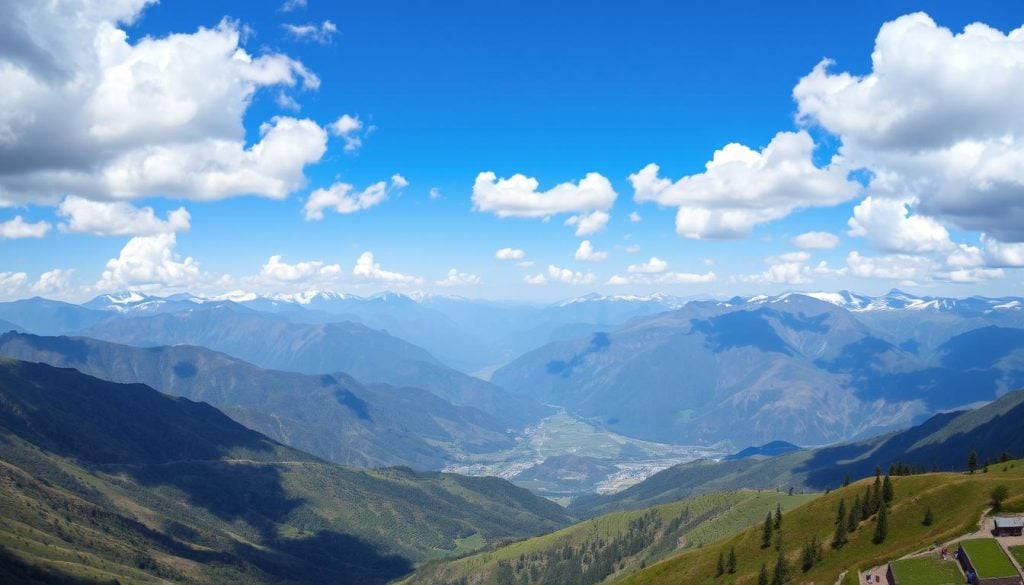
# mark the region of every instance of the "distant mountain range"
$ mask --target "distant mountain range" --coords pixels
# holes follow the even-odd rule
[[[455,406],[428,391],[407,387],[399,388],[382,384],[365,385],[344,374],[310,375],[263,369],[224,354],[200,347],[183,345],[139,348],[86,338],[32,336],[28,334],[7,333],[0,336],[0,356],[70,368],[112,382],[145,384],[166,393],[212,404],[249,427],[279,441],[337,463],[362,466],[406,465],[419,469],[442,469],[460,454],[507,449],[515,443],[500,420],[473,408]]]
[[[417,563],[560,528],[570,520],[561,507],[497,478],[472,478],[436,473],[419,474],[407,469],[359,470],[330,464],[243,427],[209,405],[164,395],[140,384],[125,385],[102,381],[72,370],[0,358],[0,578],[7,583],[137,582],[346,584],[385,583],[410,571]]]

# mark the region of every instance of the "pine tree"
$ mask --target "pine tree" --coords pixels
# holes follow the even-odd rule
[[[846,519],[846,511],[845,498],[842,498],[839,504],[837,513],[837,517],[834,524],[840,524],[845,523]]]
[[[781,505],[777,503],[777,506],[775,511],[774,522],[774,529],[777,530],[781,529],[782,517]]]
[[[832,547],[836,549],[840,548],[847,543],[847,525],[846,518],[836,524],[835,530],[832,542]]]
[[[720,551],[717,562],[716,577],[722,576],[725,572],[725,562],[723,553]]]
[[[922,523],[922,525],[927,526],[931,526],[934,521],[933,513],[930,505],[926,510]]]
[[[737,559],[734,547],[730,547],[730,550],[727,562],[727,572],[731,574],[735,574],[737,570]]]
[[[763,527],[761,548],[763,549],[771,546],[773,527],[773,521],[770,511],[766,517]]]
[[[969,455],[968,462],[968,468],[970,473],[974,474],[977,468],[978,464],[978,457],[976,451],[972,449]]]
[[[854,502],[850,510],[848,519],[847,520],[847,532],[851,533],[856,530],[861,518],[861,504],[859,496],[855,496]]]
[[[878,544],[884,542],[887,536],[888,526],[887,514],[888,516],[887,506],[883,505],[879,510],[874,534],[872,539],[873,543]]]
[[[773,572],[771,584],[774,585],[782,585],[788,581],[790,570],[784,552],[780,547],[778,552],[775,566]]]
[[[892,482],[889,475],[887,474],[884,479],[882,486],[882,490],[883,500],[886,503],[891,503],[893,499],[894,495],[894,490]]]
[[[850,484],[851,480],[850,481],[850,477],[847,473],[847,475],[845,475],[843,482],[843,487],[846,487]]]
[[[872,487],[871,500],[872,514],[877,513],[881,508],[884,503],[882,485],[880,476],[876,476],[874,483]]]
[[[763,562],[760,569],[758,579],[758,585],[769,585],[769,576],[767,567],[766,563]]]

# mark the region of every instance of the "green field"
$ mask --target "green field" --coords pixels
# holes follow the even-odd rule
[[[928,543],[943,542],[977,530],[979,518],[990,501],[989,493],[996,485],[1006,485],[1011,493],[1004,509],[1016,509],[1024,503],[1024,468],[1017,461],[983,474],[935,473],[892,478],[895,497],[889,509],[887,538],[881,545],[873,542],[876,517],[860,522],[856,531],[848,535],[849,542],[840,548],[829,546],[835,527],[833,522],[840,499],[849,507],[855,496],[862,496],[873,478],[862,479],[846,487],[835,490],[785,514],[782,525],[783,549],[794,583],[835,583],[843,572],[847,572],[847,582],[856,583],[856,571],[883,564],[911,553],[920,552]],[[680,583],[712,583],[726,585],[746,585],[756,583],[759,570],[763,563],[771,570],[777,558],[775,547],[761,548],[761,528],[757,525],[738,534],[699,548],[682,551],[625,578],[624,582],[636,585],[674,585]],[[800,570],[801,549],[813,536],[824,544],[823,560],[804,572]],[[735,548],[738,561],[736,574],[715,578],[717,557]],[[928,507],[934,512],[934,522],[927,527],[921,521]]]
[[[1018,575],[1018,572],[995,539],[983,538],[962,541],[960,544],[967,553],[979,576],[983,578],[992,578]]]
[[[1018,545],[1009,547],[1009,551],[1016,560],[1018,564],[1024,566],[1024,545]]]
[[[892,568],[898,585],[958,585],[963,583],[964,578],[956,562],[952,560],[942,561],[933,557],[922,557],[899,560],[892,563]]]

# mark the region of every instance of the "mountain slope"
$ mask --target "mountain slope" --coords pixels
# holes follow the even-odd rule
[[[494,385],[445,366],[423,349],[382,332],[354,323],[301,324],[242,308],[227,307],[201,308],[193,310],[128,319],[117,318],[108,320],[84,331],[85,336],[137,346],[189,344],[210,348],[266,368],[313,374],[344,372],[364,382],[380,382],[402,387],[415,387],[430,391],[456,405],[473,407],[492,415],[510,426],[519,427],[539,419],[551,410],[536,403],[511,394]]]
[[[779,297],[723,302],[690,302],[679,310],[638,319],[613,330],[540,347],[493,373],[494,383],[539,400],[565,407],[574,414],[603,421],[611,429],[626,435],[668,442],[712,444],[721,441],[748,445],[780,440],[807,445],[830,443],[905,427],[934,413],[993,399],[1000,393],[1024,383],[1024,347],[1022,329],[991,327],[960,334],[972,339],[945,338],[928,356],[898,343],[860,321],[860,314],[805,295],[791,294]],[[1001,359],[969,362],[971,367],[960,367],[971,354],[999,345]]]
[[[84,579],[210,583],[381,583],[407,572],[415,562],[451,554],[467,539],[479,546],[559,528],[567,519],[561,508],[501,480],[394,469],[364,471],[335,466],[275,442],[240,425],[208,405],[162,395],[145,386],[108,383],[72,370],[0,359],[0,546],[19,563]]]
[[[36,297],[8,302],[0,302],[0,319],[19,324],[21,330],[43,335],[58,335],[79,330],[91,326],[108,317],[107,313],[64,302]]]
[[[509,574],[518,582],[547,583],[597,583],[620,578],[680,550],[699,547],[742,530],[760,521],[777,506],[789,510],[814,499],[818,494],[792,495],[747,490],[703,495],[644,510],[616,513],[579,523],[559,531],[460,559],[433,563],[422,568],[403,583],[430,585],[460,583],[464,579],[482,585],[505,583]]]
[[[124,383],[143,383],[163,392],[213,404],[244,424],[279,441],[337,463],[365,466],[406,465],[421,469],[441,469],[463,452],[493,451],[512,447],[513,441],[499,421],[470,407],[457,407],[425,391],[412,388],[396,388],[382,384],[364,385],[343,374],[314,376],[263,369],[220,353],[193,346],[139,348],[85,338],[47,337],[11,333],[0,335],[0,356],[72,368],[106,380]]]
[[[587,517],[624,509],[637,509],[672,501],[698,493],[746,488],[789,488],[822,490],[837,487],[847,477],[861,477],[871,474],[877,466],[884,468],[899,462],[926,469],[958,470],[965,469],[970,451],[976,450],[982,462],[986,457],[995,460],[1005,451],[1020,456],[1024,450],[1024,390],[1017,390],[977,409],[937,415],[915,427],[870,439],[811,450],[794,452],[763,460],[696,461],[669,468],[621,492],[604,496],[585,496],[574,501],[569,509],[576,517]]]

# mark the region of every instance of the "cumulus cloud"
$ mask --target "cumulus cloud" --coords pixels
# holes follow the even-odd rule
[[[608,256],[607,252],[595,250],[593,246],[589,240],[583,240],[580,244],[575,253],[575,258],[577,261],[594,262],[600,262],[606,260]]]
[[[929,257],[904,254],[893,254],[875,257],[862,256],[858,251],[851,251],[848,255],[846,260],[850,275],[862,278],[876,278],[918,282],[929,280],[938,267],[938,263]]]
[[[390,193],[408,185],[408,180],[397,174],[392,177],[390,184],[384,181],[380,181],[371,185],[362,191],[355,191],[355,187],[349,183],[339,182],[335,183],[328,188],[320,188],[311,193],[304,207],[304,216],[307,221],[324,219],[324,209],[332,209],[340,214],[349,214],[368,209],[386,201]]]
[[[547,276],[551,281],[556,282],[573,285],[584,285],[596,282],[596,276],[589,272],[585,273],[564,268],[553,265],[549,265],[547,271]]]
[[[334,34],[337,32],[337,27],[331,20],[325,20],[318,25],[314,23],[296,24],[286,23],[281,25],[289,35],[297,40],[306,41],[310,41],[322,44],[329,44],[333,39]]]
[[[525,256],[525,252],[521,249],[505,247],[507,248],[502,248],[496,251],[495,255],[495,259],[500,260],[522,260]]]
[[[213,28],[131,41],[121,26],[136,19],[148,2],[141,0],[79,3],[17,2],[5,9],[4,22],[17,23],[18,35],[10,36],[0,60],[0,203],[54,203],[69,192],[92,199],[125,199],[156,195],[208,200],[246,194],[282,198],[304,184],[304,167],[321,159],[326,145],[326,132],[313,121],[278,116],[263,124],[258,142],[246,145],[243,118],[254,94],[263,87],[318,88],[319,80],[298,61],[279,53],[252,55],[240,46],[242,32],[236,23],[225,20]]]
[[[455,268],[451,268],[444,279],[435,281],[436,286],[448,287],[469,286],[477,285],[481,283],[481,278],[477,275],[468,273],[460,272]]]
[[[141,236],[186,231],[190,229],[190,214],[184,207],[168,212],[166,219],[162,220],[157,217],[152,207],[138,208],[126,202],[107,202],[93,201],[77,196],[67,196],[56,209],[59,216],[66,218],[67,222],[59,225],[61,231],[106,236],[117,236],[130,235]]]
[[[999,267],[1024,267],[1024,243],[1007,243],[1001,242],[986,234],[982,234],[981,238],[984,248],[984,255],[989,265]]]
[[[715,152],[711,161],[707,162],[705,172],[684,177],[675,182],[659,176],[660,167],[653,163],[629,176],[636,202],[654,202],[662,206],[677,207],[676,228],[678,235],[687,238],[739,238],[748,235],[754,226],[784,217],[798,209],[817,206],[831,206],[852,198],[858,191],[860,185],[847,179],[847,170],[836,160],[822,169],[813,163],[814,142],[807,132],[779,132],[764,149],[759,152],[740,144],[732,143]]]
[[[53,269],[40,275],[39,279],[32,285],[31,290],[33,293],[41,295],[59,295],[67,292],[71,287],[70,280],[74,269]]]
[[[523,281],[528,284],[533,285],[542,285],[546,284],[547,280],[543,273],[539,273],[534,275],[528,275],[524,276]],[[1,272],[0,276],[2,276]]]
[[[280,9],[283,12],[289,12],[301,9],[305,9],[307,6],[307,0],[285,0]]]
[[[0,294],[6,297],[10,297],[19,294],[28,280],[28,275],[23,272],[0,272]]]
[[[913,200],[884,199],[869,196],[853,208],[853,216],[849,221],[849,235],[866,237],[877,249],[887,252],[910,253],[921,253],[945,251],[952,249],[954,245],[946,228],[931,218],[919,215],[911,215],[910,207],[914,204]]]
[[[828,232],[818,231],[811,231],[800,234],[792,239],[792,243],[798,247],[804,249],[832,249],[838,246],[839,242],[839,238],[834,234]]]
[[[354,267],[352,272],[354,276],[366,279],[381,281],[393,284],[403,285],[416,284],[422,284],[423,279],[419,277],[388,271],[381,268],[380,264],[375,262],[373,253],[368,250],[359,256]]]
[[[48,222],[42,221],[33,223],[27,222],[19,215],[12,219],[4,222],[0,222],[0,239],[42,238],[50,231],[52,226]]]
[[[545,218],[564,213],[574,213],[565,223],[576,228],[576,236],[584,236],[599,232],[605,228],[609,219],[608,211],[618,196],[608,179],[597,173],[589,173],[577,183],[568,182],[560,184],[546,191],[538,191],[539,183],[536,179],[519,174],[499,179],[494,172],[480,172],[475,181],[471,198],[476,211],[493,213],[499,217]]]
[[[439,199],[442,195],[440,188],[435,186],[430,188],[428,195],[430,200],[434,200]]]
[[[283,262],[281,255],[272,255],[261,269],[260,276],[267,280],[277,282],[290,282],[305,281],[315,277],[333,277],[341,274],[342,270],[338,264],[325,264],[320,261],[307,261],[290,264]]]
[[[364,128],[363,123],[358,116],[343,114],[336,121],[329,125],[330,132],[344,140],[344,152],[353,152],[359,149],[363,145],[363,140],[368,132],[362,132]]]
[[[634,211],[629,214],[629,218],[630,222],[635,223],[641,222],[642,218],[638,212]]]
[[[139,288],[182,287],[197,283],[201,276],[199,263],[190,257],[181,258],[175,252],[176,236],[173,232],[149,236],[139,236],[131,238],[121,251],[118,257],[109,260],[96,287],[103,290],[115,290],[134,287]]]
[[[565,221],[565,225],[576,227],[575,235],[580,237],[598,233],[604,230],[609,222],[610,216],[607,212],[599,210],[584,214],[573,215]]]
[[[869,189],[873,196],[904,200],[915,199],[917,213],[965,229],[983,231],[1005,242],[1024,242],[1024,116],[1024,91],[1024,27],[1005,33],[981,23],[970,24],[959,34],[940,26],[926,14],[914,13],[884,24],[876,37],[870,73],[862,76],[833,71],[835,64],[826,58],[796,85],[794,92],[802,122],[819,125],[842,139],[841,153],[850,166],[870,169],[872,177]]]
[[[667,262],[656,257],[651,257],[647,262],[639,264],[630,265],[626,268],[628,272],[634,274],[652,274],[664,272],[668,266]]]

